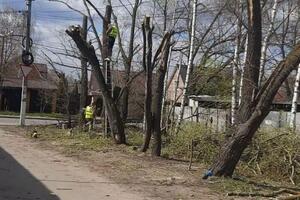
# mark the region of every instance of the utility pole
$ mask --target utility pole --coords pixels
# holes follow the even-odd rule
[[[31,21],[31,10],[32,0],[26,0],[27,10],[27,21],[26,32],[26,36],[25,40],[26,40],[25,46],[25,50],[23,50],[22,59],[24,65],[29,66],[33,63],[33,57],[30,51],[31,43],[30,33]],[[21,103],[20,116],[20,120],[19,122],[20,126],[25,126],[26,109],[27,99],[27,82],[25,74],[23,74],[22,86]]]

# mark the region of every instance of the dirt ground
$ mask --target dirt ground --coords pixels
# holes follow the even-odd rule
[[[164,158],[154,158],[149,155],[135,151],[124,151],[125,146],[115,146],[100,152],[86,151],[82,151],[74,153],[66,153],[63,147],[58,145],[53,142],[36,140],[25,137],[24,130],[18,128],[6,127],[2,127],[0,132],[1,138],[0,145],[2,149],[10,154],[22,165],[30,171],[36,171],[39,179],[46,179],[43,183],[54,192],[53,195],[63,195],[63,200],[72,199],[82,199],[85,194],[91,195],[86,200],[101,199],[131,199],[176,200],[190,200],[194,199],[201,200],[209,200],[232,199],[209,189],[209,181],[202,181],[201,177],[204,170],[203,167],[194,165],[192,171],[187,171],[188,163],[163,159]],[[51,176],[51,180],[78,180],[82,184],[69,183],[65,185],[61,182],[49,181],[49,176]],[[56,199],[54,198],[45,198],[48,199]],[[46,192],[48,196],[50,192]]]

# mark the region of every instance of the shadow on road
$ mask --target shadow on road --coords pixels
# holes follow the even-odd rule
[[[0,147],[0,200],[61,200],[48,189],[27,170],[19,163],[8,153]]]

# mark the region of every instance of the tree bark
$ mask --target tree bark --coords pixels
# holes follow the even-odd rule
[[[253,111],[253,107],[251,105],[254,98],[258,90],[259,66],[260,66],[261,44],[262,37],[261,32],[261,13],[260,0],[247,0],[248,10],[248,44],[244,74],[243,82],[242,97],[240,107],[238,111],[237,122],[238,124],[246,122],[250,116]]]
[[[275,95],[282,83],[287,77],[294,66],[298,61],[295,57],[295,51],[291,52],[289,59],[285,60],[279,64],[263,87],[258,92],[258,85],[260,64],[261,52],[261,13],[260,0],[247,0],[248,10],[248,45],[244,73],[241,104],[240,105],[238,118],[239,120],[237,125],[234,129],[232,138],[229,138],[228,140],[221,150],[218,157],[212,166],[211,170],[215,176],[232,176],[236,166],[244,150],[252,140],[252,138],[259,127],[263,120],[269,112],[269,108]]]
[[[105,79],[106,77],[106,83],[108,87],[109,92],[110,94],[112,90],[111,79],[111,71],[110,66],[111,62],[108,60],[105,59],[110,58],[111,58],[112,52],[112,50],[109,50],[108,47],[108,36],[107,34],[108,26],[111,22],[112,8],[112,6],[108,5],[106,7],[105,17],[104,15],[105,20],[103,20],[102,37],[102,44],[103,42],[102,51],[102,59],[104,64],[104,68],[103,68],[106,73]]]
[[[256,96],[252,104],[253,108],[253,112],[245,123],[239,124],[235,130],[236,134],[224,145],[219,154],[216,160],[211,168],[214,176],[232,176],[235,168],[244,150],[249,144],[258,128],[270,111],[270,107],[275,96],[277,92],[282,84],[287,78],[292,71],[296,69],[300,62],[300,43],[295,46],[295,47],[284,60],[280,62],[269,78],[260,90]]]
[[[121,102],[121,114],[123,122],[125,123],[128,117],[128,108],[129,104],[128,106],[129,100],[129,92],[130,90],[128,86],[125,86],[123,89],[123,93],[121,99],[122,97]]]
[[[126,55],[120,33],[119,31],[118,36],[118,40],[119,46],[123,61],[125,70],[125,74],[126,74],[123,80],[124,80],[125,86],[123,87],[123,91],[121,99],[121,113],[123,121],[126,122],[126,120],[128,116],[128,104],[130,91],[130,87],[131,83],[129,83],[131,70],[135,47],[134,46],[135,35],[136,23],[138,9],[142,2],[141,0],[136,0],[134,1],[134,5],[132,8],[131,21],[131,25],[129,39],[128,52]],[[119,30],[119,27],[118,22],[116,17],[114,14],[114,21]],[[109,4],[111,5],[111,1],[109,0]]]
[[[102,50],[102,60],[104,61],[106,58],[111,57],[112,53],[108,48],[108,36],[106,32],[108,30],[108,26],[111,22],[112,8],[112,6],[108,5],[106,7],[105,17],[104,15],[105,20],[103,20],[102,35],[102,45],[103,43]]]
[[[295,131],[296,127],[296,118],[298,101],[299,91],[300,72],[300,66],[298,66],[296,78],[294,88],[293,98],[292,101],[292,106],[290,116],[290,124],[289,124],[291,129],[294,131]]]
[[[142,26],[143,30],[144,45],[143,54],[143,64],[145,71],[145,94],[144,107],[145,129],[144,142],[141,151],[144,152],[149,148],[150,140],[151,140],[152,124],[152,115],[151,111],[152,97],[152,75],[153,71],[152,62],[152,33],[153,29],[150,25],[150,17],[146,17],[144,22]]]
[[[238,17],[238,22],[236,26],[236,44],[234,53],[234,57],[232,65],[233,70],[232,79],[232,89],[231,108],[231,124],[234,125],[236,124],[236,116],[238,107],[238,103],[237,98],[238,98],[237,89],[237,72],[240,61],[240,54],[239,56],[241,42],[242,26],[242,14],[241,3],[239,0],[237,3],[237,13],[239,13],[237,19]]]
[[[267,50],[269,43],[269,41],[272,35],[273,31],[274,24],[277,11],[277,7],[279,2],[279,0],[274,0],[274,3],[271,12],[271,19],[269,27],[267,32],[264,38],[262,46],[262,50],[260,62],[260,69],[258,85],[259,89],[261,87],[264,76],[265,67],[266,61]]]
[[[179,131],[179,127],[183,119],[184,113],[185,104],[187,95],[187,89],[189,85],[189,78],[192,70],[194,49],[195,35],[196,16],[197,6],[197,0],[193,0],[193,14],[191,28],[192,29],[191,34],[190,46],[189,53],[187,70],[187,74],[185,78],[183,91],[182,93],[182,97],[180,110],[178,119],[175,132],[177,132]]]
[[[74,26],[71,26],[66,32],[73,40],[76,44],[83,56],[87,58],[93,69],[105,102],[106,110],[107,108],[108,117],[112,135],[114,139],[117,144],[122,144],[126,143],[126,140],[124,130],[124,125],[120,116],[117,106],[113,100],[113,99],[110,94],[109,90],[106,84],[105,85],[105,80],[100,68],[99,60],[97,58],[94,47],[83,40],[80,34],[80,32],[79,28],[75,28]]]
[[[88,87],[88,85],[87,62],[86,58],[81,55],[81,87],[80,104],[80,110],[82,111],[87,105]],[[83,40],[86,41],[87,39],[87,23],[88,19],[87,16],[84,16],[83,18],[83,22],[81,35]]]
[[[153,121],[153,144],[152,155],[156,156],[160,156],[161,154],[161,141],[162,143],[161,134],[161,117],[162,105],[164,94],[164,87],[163,87],[168,65],[168,60],[170,48],[170,43],[171,35],[168,31],[165,35],[163,40],[164,44],[163,46],[161,60],[159,70],[158,68],[157,73],[158,79],[152,107]]]
[[[242,97],[243,83],[244,76],[244,72],[246,61],[246,57],[248,50],[248,35],[247,33],[245,45],[245,49],[243,57],[243,62],[241,64],[241,73],[240,78],[239,91],[238,104],[240,107]]]

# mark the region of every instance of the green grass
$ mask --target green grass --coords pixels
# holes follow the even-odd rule
[[[126,130],[127,134],[127,140],[129,145],[134,146],[141,146],[143,143],[143,134],[140,130],[132,128],[129,128]]]
[[[36,129],[39,134],[38,140],[43,141],[48,141],[55,145],[62,146],[67,153],[74,153],[83,151],[87,150],[88,151],[100,151],[112,145],[112,143],[111,139],[96,135],[91,136],[86,132],[80,132],[82,131],[76,129],[74,130],[72,135],[69,135],[68,132],[69,130],[58,129],[53,127],[38,127]],[[27,135],[29,136],[33,132],[32,128],[27,130]]]
[[[291,183],[290,178],[293,168],[294,172],[293,179],[296,185],[300,185],[300,153],[300,136],[291,132],[287,129],[260,129],[249,146],[244,152],[234,173],[253,179],[268,180],[283,183]],[[202,124],[196,123],[186,123],[181,128],[179,134],[163,134],[163,140],[162,153],[163,157],[185,160],[189,160],[191,153],[190,147],[193,139],[194,143],[194,162],[198,162],[206,166],[211,164],[223,143],[225,134],[219,133],[215,133]],[[69,152],[77,152],[86,150],[97,151],[107,150],[112,147],[118,147],[119,150],[130,153],[132,150],[136,151],[143,143],[143,135],[140,128],[131,126],[126,128],[127,140],[129,146],[115,146],[111,138],[106,138],[99,136],[90,137],[87,132],[83,132],[78,129],[74,129],[71,136],[67,134],[68,130],[64,130],[51,127],[39,127],[38,132],[40,135],[39,140],[50,141],[59,146],[63,147]],[[30,129],[28,133],[33,132]]]
[[[193,140],[194,146],[194,160],[206,164],[211,162],[218,151],[220,146],[222,143],[224,136],[224,134],[212,132],[210,129],[203,124],[199,123],[186,123],[182,125],[182,126],[178,134],[168,135],[166,139],[166,142],[162,151],[164,157],[180,159],[188,160],[190,156],[190,147]]]

